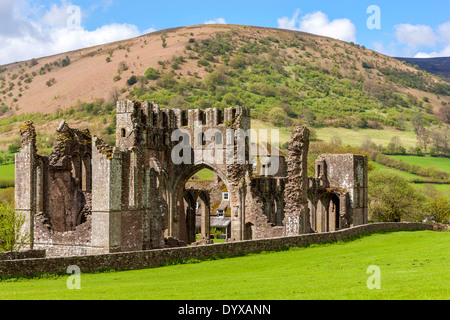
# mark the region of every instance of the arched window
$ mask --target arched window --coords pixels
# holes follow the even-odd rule
[[[91,157],[89,154],[85,154],[82,161],[82,167],[81,165],[82,171],[82,175],[81,182],[82,190],[87,192],[91,192],[92,184],[92,172]]]
[[[219,124],[223,124],[223,115],[222,110],[217,110],[217,122],[218,126]]]
[[[124,138],[126,137],[126,129],[122,128],[121,131],[121,137]]]
[[[203,133],[199,133],[198,138],[198,146],[205,146],[206,144],[206,135],[202,132]]]
[[[186,111],[182,111],[181,114],[181,126],[187,126],[188,124],[188,120],[187,116]]]
[[[77,188],[81,188],[81,164],[81,160],[79,155],[75,153],[72,157],[71,160],[72,168],[71,173],[72,177],[75,181],[77,185]]]
[[[156,127],[157,125],[158,117],[157,113],[153,112],[152,115],[153,113],[153,122],[152,120],[153,124],[153,127]]]
[[[167,128],[168,126],[168,118],[167,114],[163,112],[163,128]]]
[[[223,143],[223,136],[221,132],[216,132],[214,137],[215,139],[215,144],[218,145],[222,145]]]

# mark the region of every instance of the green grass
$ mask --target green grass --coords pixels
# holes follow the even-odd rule
[[[417,142],[415,133],[410,131],[401,131],[391,128],[386,128],[381,130],[371,129],[362,129],[356,130],[341,128],[326,127],[322,128],[314,128],[317,134],[317,139],[329,142],[332,137],[338,137],[342,139],[343,144],[357,147],[361,146],[364,138],[369,138],[378,145],[387,146],[394,136],[398,136],[405,148],[415,147]],[[290,141],[290,136],[291,130],[288,129],[287,131],[285,127],[278,128],[266,122],[258,120],[252,120],[252,129],[279,129],[279,135],[280,145]],[[270,130],[269,132],[269,138],[270,136]]]
[[[450,173],[450,158],[432,157],[407,156],[403,155],[401,156],[391,156],[391,157],[408,163],[413,165],[417,165],[426,168],[430,167],[434,167],[436,168],[444,171]]]
[[[251,123],[251,128],[257,131],[258,133],[258,130],[267,130],[267,138],[270,142],[271,140],[272,130],[278,130],[279,136],[279,143],[280,147],[285,143],[290,141],[291,130],[284,127],[276,127],[270,124],[271,123],[264,122],[260,120],[252,120]],[[256,141],[256,137],[252,136],[252,141]],[[259,138],[261,139],[260,135]]]
[[[343,144],[357,147],[361,146],[364,138],[369,138],[378,145],[387,146],[394,136],[398,136],[406,149],[416,146],[416,136],[414,132],[406,131],[400,131],[395,129],[387,128],[382,130],[370,129],[362,129],[356,130],[341,128],[330,128],[320,128],[316,129],[318,139],[330,142],[331,137],[339,137],[343,142]]]
[[[388,171],[396,173],[402,176],[410,181],[427,181],[427,178],[416,175],[403,171],[385,166],[375,162],[372,162],[375,167],[375,168],[379,169],[388,170]],[[431,185],[432,186],[438,191],[450,199],[450,184],[421,183],[413,183],[414,186],[419,189],[423,191],[427,185]]]
[[[199,177],[200,180],[213,180],[214,176],[214,172],[208,169],[204,169],[199,171],[195,174]]]
[[[383,165],[376,162],[372,162],[377,169],[381,169],[396,173],[411,181],[418,181],[418,180],[422,181],[426,181],[428,179],[427,178],[404,171],[403,171],[393,168],[388,167]]]
[[[15,166],[14,164],[10,164],[8,165],[0,165],[0,188],[11,187],[9,186],[14,186],[15,182]]]
[[[258,300],[345,299],[387,299],[391,300],[414,299],[450,299],[450,232],[415,231],[417,232],[390,232],[370,235],[353,241],[271,253],[256,254],[243,257],[142,270],[97,274],[81,274],[81,290],[68,290],[66,286],[67,277],[56,277],[52,279],[39,279],[0,283],[0,299],[103,299],[200,300]],[[381,268],[381,290],[369,290],[366,285],[370,275],[367,270],[372,264]]]

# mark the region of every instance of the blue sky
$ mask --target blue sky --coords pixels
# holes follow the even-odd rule
[[[388,1],[380,0],[369,1],[363,0],[324,1],[314,0],[291,0],[269,1],[265,0],[191,1],[182,0],[170,1],[100,0],[94,1],[78,0],[0,0],[0,41],[2,48],[0,55],[0,64],[18,61],[128,38],[152,31],[174,27],[210,23],[222,23],[293,29],[329,36],[342,40],[356,42],[366,47],[391,56],[418,57],[450,56],[450,2],[446,0],[411,1],[395,0]],[[366,11],[370,5],[376,5],[379,9],[380,28],[369,29],[366,22],[372,15]]]

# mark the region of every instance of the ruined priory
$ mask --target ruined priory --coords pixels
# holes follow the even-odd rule
[[[307,177],[307,158],[309,146],[309,130],[300,126],[292,132],[288,155],[276,154],[267,144],[268,156],[251,159],[252,144],[248,136],[230,135],[229,132],[250,132],[251,124],[250,109],[241,107],[225,109],[190,110],[164,109],[150,102],[118,101],[116,119],[116,143],[114,147],[91,135],[89,131],[71,128],[64,120],[57,129],[57,144],[48,157],[37,154],[35,129],[32,122],[26,122],[20,129],[22,147],[16,158],[16,182],[15,195],[16,211],[26,216],[25,229],[31,233],[31,248],[45,249],[48,256],[73,256],[158,249],[177,246],[210,244],[212,219],[227,221],[226,241],[238,241],[334,231],[367,223],[367,157],[350,154],[339,155],[331,154],[319,156],[316,162],[315,177]],[[204,168],[214,172],[213,189],[201,189],[201,183],[191,183],[191,177]],[[225,198],[212,197],[216,187]],[[175,152],[185,161],[180,163],[172,158]],[[229,158],[242,161],[214,161]],[[185,143],[183,148],[179,148],[181,139]],[[182,130],[184,137],[175,135]],[[243,137],[244,144],[237,143]]]

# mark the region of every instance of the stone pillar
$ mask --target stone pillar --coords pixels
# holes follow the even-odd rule
[[[93,170],[92,193],[92,245],[98,253],[121,252],[121,211],[122,189],[122,153],[116,149],[113,150],[99,139],[94,137],[93,146],[93,166],[96,170]]]
[[[36,141],[36,133],[32,122],[28,120],[20,129],[22,143],[20,152],[15,155],[15,207],[16,213],[25,217],[25,222],[22,228],[22,234],[30,234],[30,249],[33,249],[34,237],[34,218],[36,214],[36,178],[37,174],[36,165],[37,160]]]
[[[291,135],[291,141],[289,145],[289,153],[287,162],[288,180],[285,191],[285,232],[287,236],[299,235],[300,234],[310,233],[310,219],[307,195],[308,187],[307,158],[309,147],[309,130],[305,127],[297,127]]]
[[[205,239],[210,240],[210,212],[209,208],[205,202],[201,200],[201,212],[202,210],[201,217],[201,233],[202,239]]]

